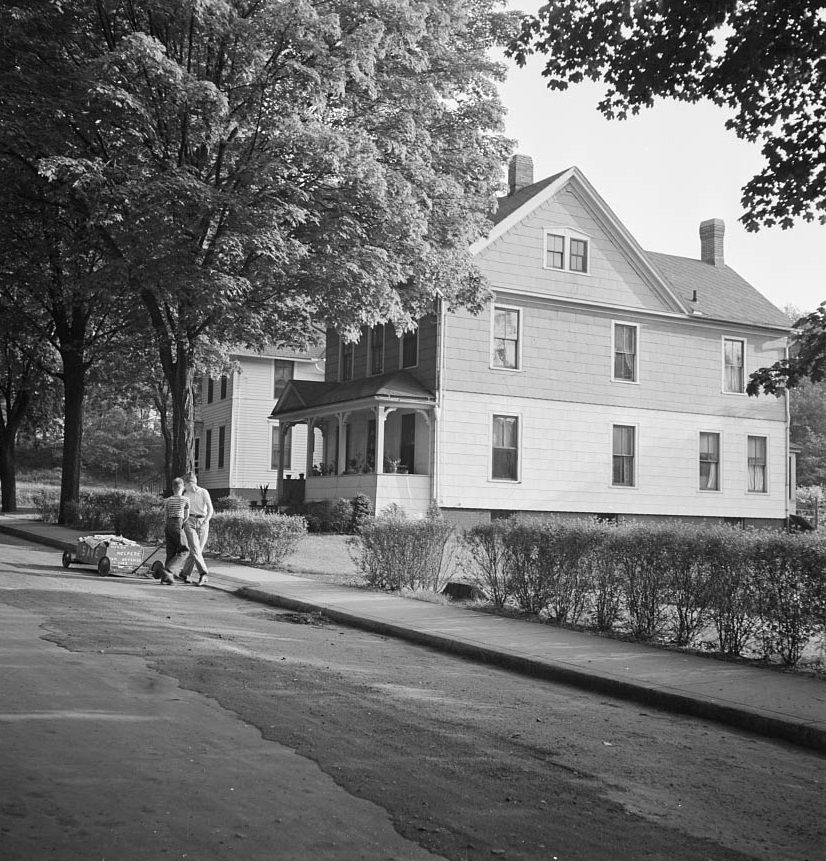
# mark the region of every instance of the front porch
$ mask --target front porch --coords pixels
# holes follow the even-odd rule
[[[284,471],[284,453],[290,428],[303,423],[307,426],[307,456],[303,487],[303,502],[351,498],[362,493],[370,499],[377,513],[394,503],[412,516],[425,514],[433,496],[433,457],[435,433],[435,398],[408,374],[400,373],[358,381],[357,398],[343,402],[354,389],[354,383],[335,384],[296,382],[289,384],[269,418],[278,420],[279,446],[277,498],[281,504],[295,503],[295,487],[291,487],[291,500],[287,499]]]

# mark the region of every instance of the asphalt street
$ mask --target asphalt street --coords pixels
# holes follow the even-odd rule
[[[217,590],[162,587],[152,580],[98,577],[83,569],[61,570],[58,553],[3,536],[0,540],[0,731],[3,737],[0,796],[0,848],[4,861],[36,859],[386,859],[450,858],[573,859],[821,859],[825,845],[822,826],[823,756],[800,748],[494,669],[308,616],[262,607]]]

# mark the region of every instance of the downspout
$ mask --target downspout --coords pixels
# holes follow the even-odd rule
[[[441,410],[445,344],[444,327],[446,314],[444,302],[441,293],[437,293],[437,330],[436,334],[437,338],[436,351],[437,356],[436,373],[436,402],[434,407],[433,436],[433,456],[431,482],[431,498],[436,505],[440,505],[440,454],[441,450],[440,441],[440,416]]]
[[[241,373],[239,365],[239,369],[234,369],[232,380],[231,413],[231,447],[230,468],[228,472],[228,479],[229,493],[233,494],[233,478],[238,479],[238,440],[240,436],[239,421],[238,414],[240,410],[241,386]]]
[[[791,485],[790,450],[790,398],[788,389],[784,392],[785,410],[785,470],[786,476],[784,496],[785,498],[785,522],[787,529],[789,524],[791,493],[793,489]],[[789,348],[788,338],[783,352],[787,363],[789,359]]]

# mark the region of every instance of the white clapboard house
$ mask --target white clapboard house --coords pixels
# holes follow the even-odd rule
[[[749,373],[784,356],[790,324],[783,314],[724,262],[724,223],[716,218],[701,223],[697,259],[644,251],[576,166],[534,183],[530,158],[515,155],[509,170],[509,194],[500,200],[491,231],[471,249],[476,263],[489,282],[493,297],[480,315],[437,307],[414,332],[400,339],[390,325],[365,330],[358,344],[346,344],[331,330],[327,335],[324,381],[294,375],[271,412],[283,435],[313,428],[303,467],[306,501],[368,495],[379,512],[393,502],[411,513],[423,513],[432,501],[453,518],[467,523],[517,512],[563,512],[607,517],[674,517],[760,524],[783,522],[793,502],[794,459],[789,447],[787,405],[783,398],[746,396]],[[284,474],[296,472],[295,449],[292,462],[284,461]]]
[[[275,504],[279,462],[286,481],[300,482],[306,469],[307,452],[306,425],[299,425],[286,434],[279,433],[278,421],[268,418],[273,402],[278,399],[289,381],[324,380],[324,353],[322,344],[317,349],[303,352],[272,348],[257,352],[238,350],[231,354],[234,371],[217,379],[203,376],[196,399],[195,462],[200,484],[208,489],[213,496],[223,496],[231,493],[260,502],[260,486],[269,486],[269,501]]]

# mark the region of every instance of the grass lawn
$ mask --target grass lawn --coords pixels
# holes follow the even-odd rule
[[[277,566],[279,570],[330,582],[348,584],[361,584],[362,580],[351,557],[347,541],[350,536],[333,534],[309,534],[300,540],[294,552],[285,557]]]

